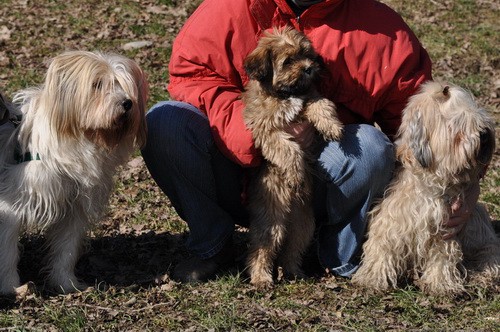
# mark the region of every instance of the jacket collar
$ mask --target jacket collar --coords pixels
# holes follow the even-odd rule
[[[250,5],[250,10],[254,18],[263,31],[272,27],[274,16],[278,14],[288,19],[297,17],[288,4],[286,0],[253,0]],[[320,18],[325,16],[334,11],[337,6],[345,0],[325,0],[325,1],[311,6],[302,13],[301,17],[305,15],[309,19]]]

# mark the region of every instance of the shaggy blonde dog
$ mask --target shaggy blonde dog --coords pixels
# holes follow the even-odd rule
[[[99,220],[107,204],[108,197],[113,187],[113,176],[117,166],[127,161],[135,146],[144,144],[146,138],[145,111],[148,89],[145,75],[135,62],[122,56],[79,51],[65,52],[51,60],[43,85],[22,91],[15,96],[14,103],[20,109],[10,109],[11,115],[23,115],[20,124],[10,121],[0,127],[0,242],[0,294],[16,294],[21,282],[16,268],[19,259],[18,238],[21,228],[45,231],[48,242],[48,280],[51,287],[58,291],[67,292],[86,287],[75,277],[74,270],[84,235],[90,223]]]
[[[500,241],[494,231],[486,210],[479,203],[475,208],[471,219],[455,238],[443,239],[444,229],[443,222],[450,218],[450,202],[463,195],[472,181],[476,181],[492,158],[495,142],[493,121],[474,101],[470,93],[456,86],[444,86],[436,82],[429,82],[422,86],[420,92],[411,98],[404,112],[397,142],[397,157],[401,164],[399,171],[386,192],[382,201],[370,212],[368,238],[364,246],[361,266],[352,278],[353,282],[371,289],[382,290],[397,286],[403,278],[415,278],[418,286],[426,293],[437,294],[456,293],[464,290],[465,271],[477,271],[490,279],[499,277],[500,265]]]
[[[315,87],[320,68],[318,57],[309,41],[301,32],[288,28],[280,30],[275,29],[273,33],[268,33],[261,38],[257,47],[245,60],[245,67],[250,79],[243,96],[245,105],[244,118],[247,126],[252,132],[256,147],[261,149],[265,161],[249,186],[249,206],[251,217],[250,235],[251,239],[248,261],[251,283],[259,288],[270,287],[273,283],[273,264],[276,257],[280,252],[280,263],[286,276],[302,276],[301,265],[302,256],[313,235],[314,227],[314,219],[310,200],[312,179],[309,170],[308,155],[285,129],[290,123],[309,120],[326,140],[336,140],[341,137],[342,127],[336,116],[336,108],[332,102],[320,96]]]

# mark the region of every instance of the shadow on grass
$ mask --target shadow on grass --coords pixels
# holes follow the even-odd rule
[[[76,275],[88,285],[100,289],[105,289],[110,286],[124,288],[133,286],[152,287],[169,281],[171,272],[177,263],[190,257],[184,245],[188,233],[172,234],[167,232],[157,233],[152,231],[141,235],[127,234],[120,234],[87,239],[85,249],[76,266]],[[19,271],[22,283],[33,282],[44,297],[54,295],[44,290],[44,275],[43,271],[45,254],[43,236],[35,235],[27,235],[21,239],[21,257],[19,265]],[[234,235],[234,247],[236,258],[235,264],[226,271],[222,271],[219,276],[226,274],[238,274],[245,269],[246,252],[248,241],[248,233],[243,230],[237,230]],[[318,277],[323,273],[316,258],[315,250],[311,249],[304,257],[304,267],[306,274],[312,277]]]
[[[169,273],[171,268],[186,254],[183,244],[186,234],[155,233],[151,231],[140,235],[122,234],[87,239],[83,252],[76,266],[75,272],[78,277],[90,286],[96,286],[100,284],[112,285],[120,287],[125,287],[136,284],[158,283],[160,278]],[[21,257],[19,265],[19,271],[22,283],[30,281],[34,282],[39,290],[44,288],[44,276],[43,269],[46,250],[44,248],[45,243],[43,236],[34,235],[21,238]]]

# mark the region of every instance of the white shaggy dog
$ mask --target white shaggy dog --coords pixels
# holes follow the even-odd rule
[[[368,238],[364,246],[361,266],[352,278],[353,282],[374,290],[383,290],[398,286],[398,282],[405,278],[415,278],[417,284],[424,292],[434,294],[450,294],[462,291],[466,271],[474,271],[487,280],[495,280],[500,274],[500,240],[495,234],[486,210],[479,204],[475,207],[471,219],[455,238],[443,239],[444,229],[443,222],[450,218],[450,202],[463,195],[470,183],[478,178],[492,158],[495,143],[493,122],[484,110],[478,107],[469,93],[459,87],[442,85],[433,81],[423,85],[420,92],[411,98],[404,112],[398,139],[396,143],[398,159],[401,166],[383,199],[370,213]]]
[[[68,292],[86,287],[75,277],[74,268],[78,258],[83,238],[91,223],[99,219],[107,205],[108,198],[113,187],[113,176],[116,168],[127,160],[135,146],[143,145],[146,137],[145,110],[148,92],[148,86],[144,73],[134,61],[118,55],[76,51],[70,51],[57,56],[51,61],[43,85],[21,91],[13,99],[19,110],[11,109],[11,113],[23,116],[19,125],[10,122],[0,127],[0,236],[0,294],[15,294],[21,282],[16,268],[19,259],[18,236],[22,228],[46,231],[48,259],[47,269],[49,285],[57,291]]]

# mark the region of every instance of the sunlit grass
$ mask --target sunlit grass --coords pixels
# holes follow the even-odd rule
[[[458,298],[428,297],[412,286],[384,294],[370,294],[351,285],[348,278],[279,282],[271,291],[257,291],[249,285],[245,272],[240,271],[200,285],[183,285],[172,282],[167,276],[148,285],[119,285],[95,284],[93,289],[75,295],[57,296],[37,293],[20,304],[2,307],[0,311],[0,328],[12,331],[104,331],[133,330],[156,331],[182,331],[192,327],[205,331],[250,331],[265,330],[302,331],[465,330],[495,331],[500,324],[500,295],[478,286],[468,286],[468,295]],[[2,0],[2,8],[8,8],[9,17],[0,22],[12,30],[11,40],[0,45],[0,53],[9,59],[8,64],[0,69],[0,89],[11,95],[16,91],[42,82],[47,60],[65,49],[101,50],[121,53],[136,60],[147,74],[150,85],[149,106],[167,98],[168,66],[172,42],[184,16],[172,17],[154,12],[172,9],[187,2],[174,0],[142,1],[26,1]],[[428,51],[434,63],[434,77],[448,80],[472,90],[478,99],[499,121],[498,104],[491,96],[495,93],[493,82],[499,78],[498,68],[500,37],[498,21],[499,14],[490,1],[456,0],[433,1],[421,0],[416,1],[386,0],[403,16]],[[119,178],[111,203],[111,209],[106,217],[107,227],[121,227],[173,234],[186,234],[188,229],[146,171]],[[495,219],[500,217],[500,172],[496,158],[482,184],[481,198]],[[126,43],[138,40],[153,41],[153,46],[126,51],[121,47]],[[109,236],[108,229],[96,227],[94,237]],[[189,14],[201,1],[195,0],[181,11]],[[137,150],[133,157],[141,157]]]

